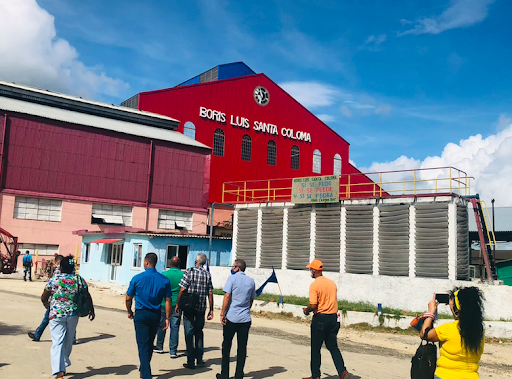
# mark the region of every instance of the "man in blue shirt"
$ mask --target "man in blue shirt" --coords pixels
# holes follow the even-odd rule
[[[224,287],[225,292],[220,319],[223,325],[223,333],[221,373],[216,375],[217,379],[229,379],[229,370],[230,352],[234,335],[237,334],[237,362],[235,375],[235,379],[242,379],[244,375],[244,369],[247,352],[247,344],[251,320],[250,309],[256,296],[255,287],[255,283],[253,279],[245,275],[246,263],[244,260],[238,259],[234,261],[232,268],[232,275],[228,278]]]
[[[164,330],[168,329],[171,310],[171,292],[169,280],[156,271],[157,255],[154,253],[149,253],[145,256],[144,263],[145,272],[139,274],[133,277],[126,294],[126,306],[128,313],[128,318],[134,320],[135,331],[138,348],[140,363],[139,371],[143,379],[152,379],[150,363],[152,357],[153,347],[153,343],[159,325],[161,304],[165,297],[166,319],[164,325]],[[132,304],[135,296],[135,315],[132,310]]]
[[[29,275],[29,281],[31,282],[33,281],[31,275],[31,269],[33,265],[33,263],[32,258],[29,251],[27,249],[25,256],[23,256],[24,277],[24,281],[26,281],[27,271]]]

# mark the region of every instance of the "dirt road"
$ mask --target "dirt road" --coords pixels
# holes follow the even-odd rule
[[[124,298],[109,291],[92,288],[91,292],[97,306],[97,318],[92,323],[86,319],[80,319],[77,335],[79,342],[73,349],[68,378],[76,379],[87,378],[105,378],[122,375],[128,378],[139,378],[138,361],[133,324],[122,310]],[[51,376],[49,353],[51,344],[49,330],[45,331],[40,342],[32,342],[26,333],[35,330],[45,312],[38,297],[42,290],[44,283],[26,283],[15,278],[0,277],[0,378],[43,378]],[[301,378],[309,375],[309,325],[254,317],[249,339],[246,378]],[[417,346],[418,338],[407,336],[355,331],[351,329],[341,329],[339,336],[340,348],[349,370],[361,378],[409,378],[410,358]],[[193,375],[198,378],[214,378],[220,369],[222,333],[217,310],[214,320],[205,325],[205,367],[193,371],[182,368],[185,357],[171,360],[167,354],[154,356],[152,363],[153,374],[160,379]],[[480,371],[480,378],[512,378],[512,347],[510,343],[500,344],[487,344]],[[322,376],[333,379],[336,372],[328,351],[323,349]],[[184,351],[183,331],[180,331],[180,350]],[[230,371],[234,372],[234,362]]]

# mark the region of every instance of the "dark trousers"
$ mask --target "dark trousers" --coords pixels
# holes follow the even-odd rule
[[[139,356],[140,364],[139,370],[143,379],[152,379],[150,363],[153,351],[153,342],[155,338],[159,324],[160,316],[160,311],[136,310],[134,317],[134,323]]]
[[[27,272],[29,276],[29,280],[32,281],[32,269],[31,271],[32,267],[30,266],[24,266],[24,280],[26,281]]]
[[[222,378],[229,379],[229,373],[230,353],[233,339],[235,334],[237,335],[237,361],[235,375],[235,379],[241,379],[244,375],[244,369],[247,353],[247,345],[250,326],[251,328],[251,322],[241,323],[233,323],[228,320],[226,324],[223,328],[222,359],[221,374]]]
[[[197,362],[202,361],[204,349],[203,343],[204,335],[203,330],[205,323],[205,312],[201,312],[197,312],[192,314],[183,313],[183,323],[185,334],[187,357],[187,364],[193,368],[197,359]]]
[[[321,376],[320,368],[321,364],[321,348],[323,343],[325,342],[326,347],[329,351],[333,360],[339,376],[341,376],[346,369],[345,367],[343,358],[337,345],[337,336],[340,326],[340,325],[337,321],[337,314],[317,314],[313,316],[311,327],[311,368],[312,378],[317,378]]]

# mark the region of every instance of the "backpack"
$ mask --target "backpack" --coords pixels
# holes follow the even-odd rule
[[[186,289],[181,295],[178,306],[180,310],[187,314],[193,316],[196,312],[196,308],[199,302],[199,298],[198,294],[194,293],[190,293]],[[192,273],[193,269],[189,271],[190,276],[190,280],[189,289],[192,282]]]
[[[428,332],[433,328],[431,327],[425,330],[424,336],[414,356],[411,360],[411,379],[433,379],[436,368],[437,354],[437,346],[432,342],[428,340]],[[426,341],[426,344],[423,344],[423,341]]]

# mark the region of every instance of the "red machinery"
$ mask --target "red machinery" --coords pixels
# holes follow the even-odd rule
[[[8,232],[0,227],[0,272],[4,274],[10,274],[16,271],[17,261],[20,254],[18,250],[18,238],[13,236]]]

